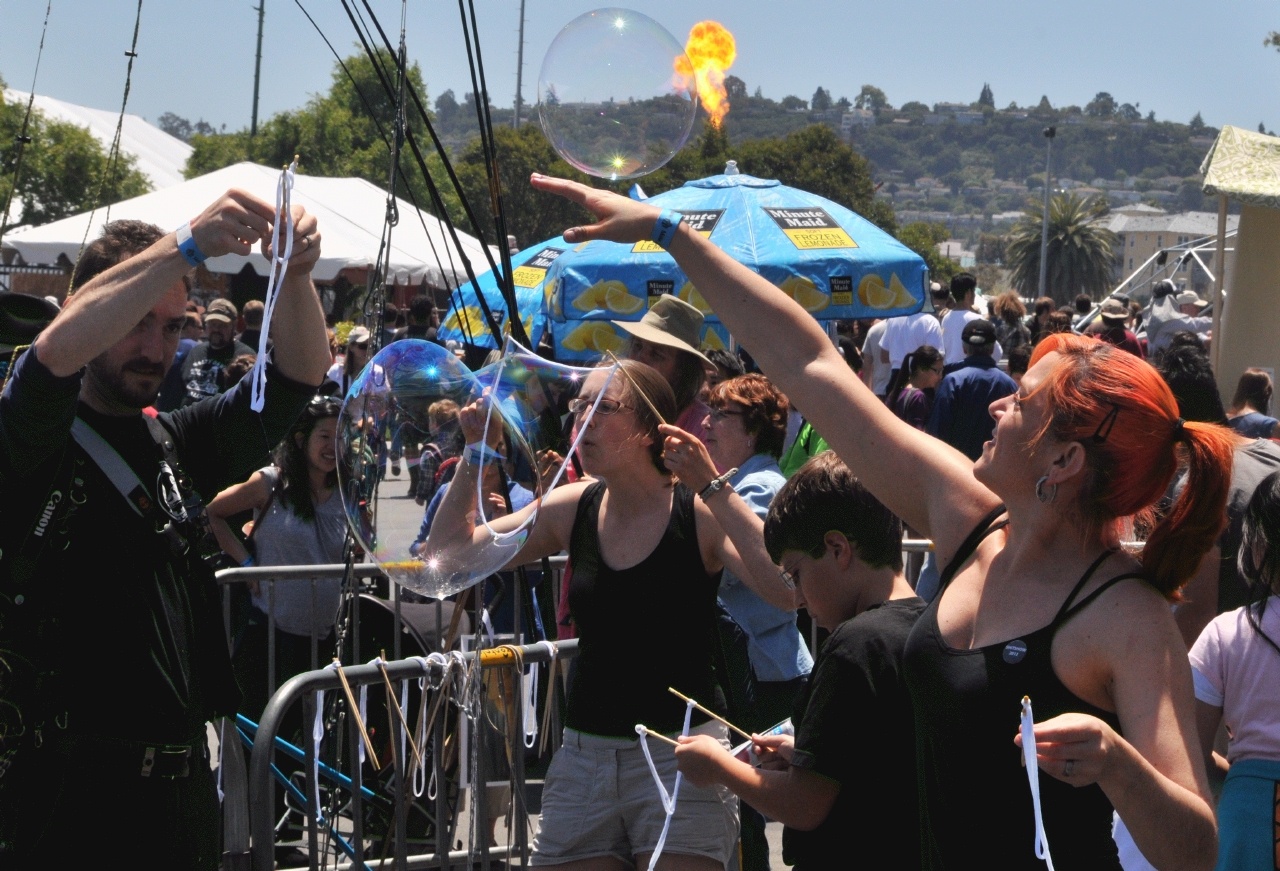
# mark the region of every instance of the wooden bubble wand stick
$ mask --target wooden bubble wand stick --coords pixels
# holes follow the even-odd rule
[[[658,410],[640,386],[635,381],[621,364],[621,361],[616,357],[612,351],[605,352],[609,358],[628,381],[634,390],[641,398],[650,410],[657,418],[661,423],[669,425],[669,423]]]
[[[717,714],[688,697],[673,688],[669,687],[669,691],[686,703],[690,703],[699,710],[727,727],[743,736],[749,740],[753,740],[752,734],[736,726]]]

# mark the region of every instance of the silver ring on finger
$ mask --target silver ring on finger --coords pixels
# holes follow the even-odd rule
[[[1073,774],[1075,764],[1075,760],[1069,759],[1065,761],[1063,768],[1063,777],[1070,778]]]
[[[305,244],[306,248],[308,248],[308,250],[312,243],[312,241],[310,234],[303,236],[303,240]]]

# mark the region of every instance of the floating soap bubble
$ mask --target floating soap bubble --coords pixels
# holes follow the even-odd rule
[[[416,546],[424,518],[424,508],[406,496],[407,477],[393,477],[388,470],[393,446],[409,453],[419,445],[434,444],[447,457],[461,454],[462,437],[456,422],[433,431],[430,411],[434,406],[440,419],[449,402],[461,409],[480,396],[479,381],[451,352],[441,346],[418,340],[396,341],[379,352],[353,383],[343,406],[339,426],[338,481],[348,521],[360,545],[392,580],[429,597],[442,598],[475,584],[508,562],[524,542],[519,536],[497,542],[487,535],[477,544],[458,535],[446,545],[437,541],[429,551]],[[518,430],[502,426],[501,443],[509,464],[533,467],[531,450]],[[476,509],[474,495],[468,507]]]
[[[542,494],[547,461],[569,455],[568,405],[589,371],[547,362],[510,341],[506,357],[472,374],[451,352],[433,343],[404,339],[380,351],[354,381],[344,403],[339,424],[338,481],[345,512],[359,544],[394,582],[428,596],[441,599],[475,584],[510,562],[523,545],[536,515],[536,508],[521,528],[499,532],[488,527],[488,520],[536,501]],[[389,475],[391,456],[397,449],[409,458],[420,446],[433,445],[447,457],[460,456],[464,439],[456,422],[440,425],[448,403],[462,409],[484,396],[487,400],[488,447],[479,453],[483,471],[463,502],[440,500],[427,535],[424,531],[424,516],[434,505],[422,506],[406,496],[407,478]]]
[[[590,175],[615,180],[639,177],[660,168],[684,145],[691,131],[697,108],[695,81],[676,72],[691,69],[681,44],[655,20],[633,10],[610,8],[589,12],[568,23],[553,41],[543,61],[538,84],[538,105],[540,124],[554,148],[570,165]]]

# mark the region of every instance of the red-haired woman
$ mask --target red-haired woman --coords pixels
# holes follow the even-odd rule
[[[1181,421],[1173,395],[1150,365],[1107,344],[1063,333],[1042,341],[1018,392],[991,405],[997,429],[976,463],[900,420],[848,371],[821,327],[787,295],[658,208],[570,182],[534,176],[535,187],[561,194],[597,214],[599,222],[564,233],[571,244],[597,238],[628,242],[657,237],[768,375],[811,419],[865,486],[906,522],[933,538],[945,585],[913,630],[903,670],[916,707],[924,867],[1044,868],[1034,853],[1032,800],[1016,746],[1021,698],[1029,695],[1039,721],[1035,727],[1047,839],[1058,869],[1120,867],[1110,833],[1113,806],[1125,822],[1140,850],[1157,868],[1212,869],[1216,856],[1216,826],[1196,730],[1190,667],[1169,604],[1222,529],[1234,438],[1224,427]],[[1182,452],[1189,462],[1189,486],[1151,533],[1140,562],[1118,547],[1127,518],[1144,513],[1164,494]]]

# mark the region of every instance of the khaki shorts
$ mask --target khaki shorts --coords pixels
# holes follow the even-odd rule
[[[531,865],[542,866],[611,855],[634,868],[636,855],[654,851],[666,819],[661,799],[638,741],[596,736],[565,728],[562,747],[557,752],[546,775],[539,828],[533,844]],[[723,786],[699,789],[683,779],[663,852],[709,857],[724,866],[735,855],[739,831],[738,798]],[[650,738],[650,750],[655,766],[669,791],[677,773],[672,747]],[[728,749],[727,730],[720,723],[710,722],[691,732],[711,735]]]

